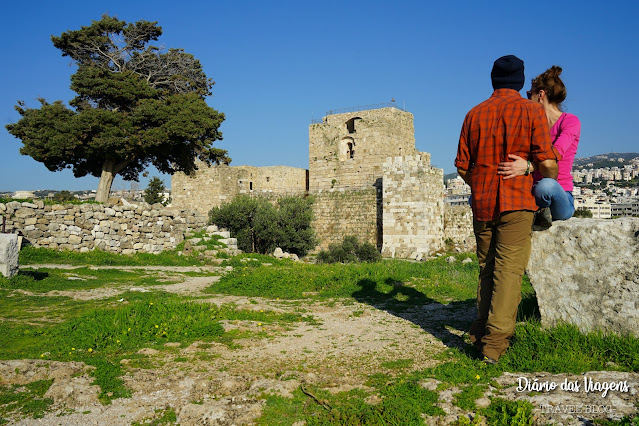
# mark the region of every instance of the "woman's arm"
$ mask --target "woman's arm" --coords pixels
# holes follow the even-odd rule
[[[581,127],[579,119],[574,115],[566,113],[558,128],[557,134],[553,143],[554,149],[563,157],[564,155],[575,141],[579,142],[580,134],[580,127]]]

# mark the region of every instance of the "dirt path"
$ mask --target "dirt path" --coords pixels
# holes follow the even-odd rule
[[[435,365],[438,354],[447,348],[463,345],[462,329],[454,327],[449,319],[454,317],[460,324],[471,322],[473,311],[467,307],[458,308],[437,304],[414,307],[410,312],[394,313],[379,306],[356,302],[308,303],[209,294],[203,301],[217,304],[234,303],[241,309],[272,310],[279,312],[303,312],[319,321],[317,326],[299,322],[285,327],[273,325],[264,326],[248,321],[224,322],[225,329],[265,330],[270,337],[263,339],[245,339],[238,341],[239,349],[229,349],[226,345],[195,343],[184,349],[168,343],[167,350],[159,351],[149,348],[138,351],[148,356],[149,365],[141,369],[135,362],[123,360],[126,385],[134,391],[131,398],[114,400],[110,405],[102,405],[97,401],[98,387],[91,385],[92,379],[88,374],[90,368],[80,363],[64,363],[42,360],[0,361],[0,383],[26,383],[42,379],[55,379],[46,396],[54,399],[56,408],[42,419],[26,419],[14,423],[24,425],[125,425],[157,417],[158,411],[169,407],[175,411],[182,425],[234,425],[250,424],[262,414],[265,392],[290,397],[302,384],[310,384],[335,392],[363,388],[367,377],[374,372],[397,373],[384,365],[385,361],[412,360],[409,369],[419,370]],[[174,293],[202,297],[201,291],[220,277],[188,277],[184,282],[151,287]],[[453,395],[460,390],[455,388],[440,392],[440,405],[449,415],[428,420],[434,424],[447,424],[469,414],[453,405]],[[84,300],[110,297],[129,288],[67,292],[49,292],[56,295],[62,294]],[[503,391],[490,387],[486,396],[500,392],[507,396],[518,380],[514,377],[502,376]],[[638,401],[636,392],[624,400],[614,400],[618,407],[630,407]],[[624,380],[634,380],[634,389],[638,389],[639,375],[624,373]],[[424,381],[423,386],[434,389],[438,381]],[[523,396],[512,389],[509,397],[516,399]],[[195,270],[184,268],[157,268],[152,270]],[[565,424],[584,424],[572,422],[573,416]],[[605,378],[616,373],[605,372]],[[544,400],[536,400],[535,404],[543,404]],[[552,417],[541,417],[545,422]]]

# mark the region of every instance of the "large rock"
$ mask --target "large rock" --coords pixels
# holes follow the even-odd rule
[[[543,325],[550,326],[563,322],[574,324],[584,331],[604,330],[622,334],[639,334],[639,218],[622,218],[613,220],[573,218],[567,221],[554,222],[552,227],[545,231],[533,232],[532,251],[527,272],[536,293]]]
[[[10,278],[18,273],[19,266],[18,261],[19,246],[18,241],[18,234],[4,234],[0,233],[0,273],[5,277]]]

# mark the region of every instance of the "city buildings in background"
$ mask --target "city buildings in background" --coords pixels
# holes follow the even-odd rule
[[[575,186],[573,191],[574,201],[576,209],[584,208],[590,210],[595,218],[611,218],[627,216],[634,216],[639,217],[639,154],[602,154],[594,157],[576,159],[572,175]],[[470,187],[458,176],[448,175],[445,181],[445,188],[443,196],[446,204],[453,206],[468,206],[471,193]],[[0,192],[0,197],[20,199],[46,199],[53,200],[59,191],[36,190],[32,191]],[[111,191],[111,196],[123,198],[132,201],[142,201],[144,197],[144,190],[140,190],[133,187],[128,190],[123,189]],[[92,200],[95,196],[95,190],[88,191],[71,191],[71,195],[80,200]],[[164,196],[167,201],[171,196],[171,190],[165,189]]]

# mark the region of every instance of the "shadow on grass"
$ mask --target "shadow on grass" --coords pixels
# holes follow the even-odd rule
[[[464,332],[468,331],[475,314],[475,299],[460,301],[455,301],[445,304],[428,297],[421,292],[402,283],[389,278],[384,283],[393,288],[388,292],[378,290],[375,281],[368,279],[362,279],[358,283],[362,290],[353,293],[352,296],[361,303],[365,303],[378,309],[383,310],[399,318],[412,322],[441,341],[446,347],[455,348],[470,354],[474,352],[474,347],[464,341],[463,337],[450,331],[451,328]]]
[[[463,336],[452,332],[451,329],[467,333],[476,314],[476,298],[459,301],[452,301],[448,303],[442,303],[427,296],[421,292],[398,281],[389,278],[384,281],[386,285],[392,287],[389,292],[380,291],[377,287],[377,283],[370,279],[362,279],[357,283],[361,290],[351,293],[353,297],[360,302],[385,311],[399,318],[412,322],[441,341],[446,347],[455,348],[472,357],[477,355],[475,347],[465,341]],[[517,322],[540,318],[539,309],[535,293],[531,289],[522,293],[522,300],[518,309]]]
[[[40,281],[45,279],[49,277],[49,274],[46,272],[42,272],[35,270],[31,270],[33,271],[19,271],[18,275],[20,275],[32,278],[35,281]]]

